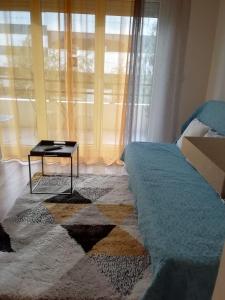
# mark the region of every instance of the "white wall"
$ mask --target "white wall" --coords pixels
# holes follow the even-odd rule
[[[212,99],[220,99],[225,100],[225,1],[221,0],[220,3],[219,11],[215,41],[213,54],[210,73],[208,85],[207,96],[207,98]]]
[[[206,100],[206,97],[208,85],[208,81],[210,70],[216,30],[219,4],[219,0],[192,0],[191,5],[191,11],[188,36],[185,58],[183,83],[181,87],[180,102],[178,121],[178,128],[183,123],[198,106]]]

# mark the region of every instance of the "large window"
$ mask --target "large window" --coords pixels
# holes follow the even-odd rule
[[[0,135],[1,143],[7,147],[18,145],[17,150],[13,150],[18,156],[41,138],[58,139],[71,139],[80,141],[82,154],[82,144],[87,149],[91,149],[89,153],[106,153],[112,156],[119,152],[123,121],[123,105],[127,92],[128,69],[131,41],[133,5],[135,1],[129,0],[83,0],[79,1],[21,0],[15,1],[0,2]],[[156,39],[157,19],[153,16],[147,16],[144,31],[147,52],[143,53],[147,76],[152,73],[154,60],[154,44]],[[143,104],[150,93],[150,87],[143,74]]]

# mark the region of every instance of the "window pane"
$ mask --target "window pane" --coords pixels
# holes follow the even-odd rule
[[[70,113],[76,115],[76,120],[74,120],[74,128],[79,127],[79,130],[76,130],[79,134],[78,138],[80,143],[85,141],[91,144],[94,140],[93,136],[94,92],[95,44],[95,15],[87,14],[79,14],[73,13],[71,20],[72,34],[69,38],[72,42],[72,57],[68,58],[67,47],[68,47],[67,40],[68,28],[64,29],[67,22],[65,14],[54,12],[42,12],[42,18],[44,57],[45,80],[48,121],[49,137],[55,139],[57,134],[57,138],[68,139],[68,126],[67,122],[68,100],[70,104]],[[69,64],[72,74],[72,99],[68,99],[68,95],[66,92],[66,84],[67,60],[70,59]],[[52,122],[53,116],[57,116],[61,122]],[[86,124],[84,125],[84,119]]]
[[[130,17],[114,16],[106,16],[105,33],[108,34],[121,34],[128,35],[130,31],[130,22],[131,18]]]
[[[33,145],[36,141],[36,119],[34,93],[32,69],[31,31],[31,23],[30,12],[24,11],[0,11],[0,94],[0,110],[1,128],[3,139],[3,143],[13,145],[18,141],[23,145]],[[15,128],[20,128],[19,135],[17,137]]]
[[[105,42],[104,65],[104,85],[103,126],[102,143],[108,145],[119,144],[121,125],[122,112],[127,74],[127,66],[129,55],[128,51],[130,40],[130,34],[132,22],[132,17],[128,16],[108,15],[105,18]],[[121,7],[119,3],[117,7]]]
[[[95,16],[90,14],[73,14],[72,23],[72,30],[73,32],[88,33],[94,33],[95,31]]]
[[[155,58],[155,52],[157,32],[157,27],[158,19],[156,18],[144,18],[143,25],[142,48],[141,56],[140,58],[141,64],[140,68],[139,97],[138,102],[144,103],[148,103],[149,105],[149,100],[151,96],[152,83],[153,77],[153,70]]]
[[[72,13],[72,45],[74,50],[73,55],[73,96],[76,103],[76,107],[74,107],[74,115],[76,115],[76,128],[79,133],[79,139],[80,143],[89,144],[94,144],[94,106],[95,84],[95,14],[76,13]]]
[[[104,69],[104,73],[111,74],[124,74],[126,73],[127,59],[127,53],[125,52],[105,52],[105,58]]]
[[[29,12],[21,11],[9,11],[11,12],[0,11],[0,24],[16,24],[29,25],[30,23],[30,14]]]
[[[141,43],[140,61],[139,80],[133,84],[139,85],[137,86],[138,93],[135,98],[136,104],[134,109],[136,110],[135,114],[137,119],[136,118],[135,131],[136,133],[135,140],[146,141],[148,136],[148,132],[149,116],[151,108],[152,86],[154,69],[155,53],[156,46],[157,32],[158,19],[154,17],[144,17],[143,20],[143,28],[142,35],[140,43]]]

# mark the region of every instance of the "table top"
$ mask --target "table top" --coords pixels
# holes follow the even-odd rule
[[[78,147],[78,143],[75,141],[60,141],[46,140],[42,140],[30,151],[30,155],[33,156],[48,156],[67,157],[71,157],[73,153],[77,148]],[[57,149],[53,149],[56,147],[58,147]]]

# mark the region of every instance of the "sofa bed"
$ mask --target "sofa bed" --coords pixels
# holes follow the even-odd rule
[[[134,142],[127,145],[122,156],[129,175],[129,185],[135,197],[138,216],[139,228],[143,236],[145,247],[150,252],[152,277],[149,287],[144,295],[144,299],[155,300],[207,300],[211,299],[216,279],[221,255],[225,239],[225,206],[219,195],[191,165],[185,158],[176,144],[165,144],[145,142]],[[225,101],[211,100],[202,105],[187,121],[182,127],[181,133],[185,131],[191,122],[196,119],[205,124],[220,135],[225,135]]]

